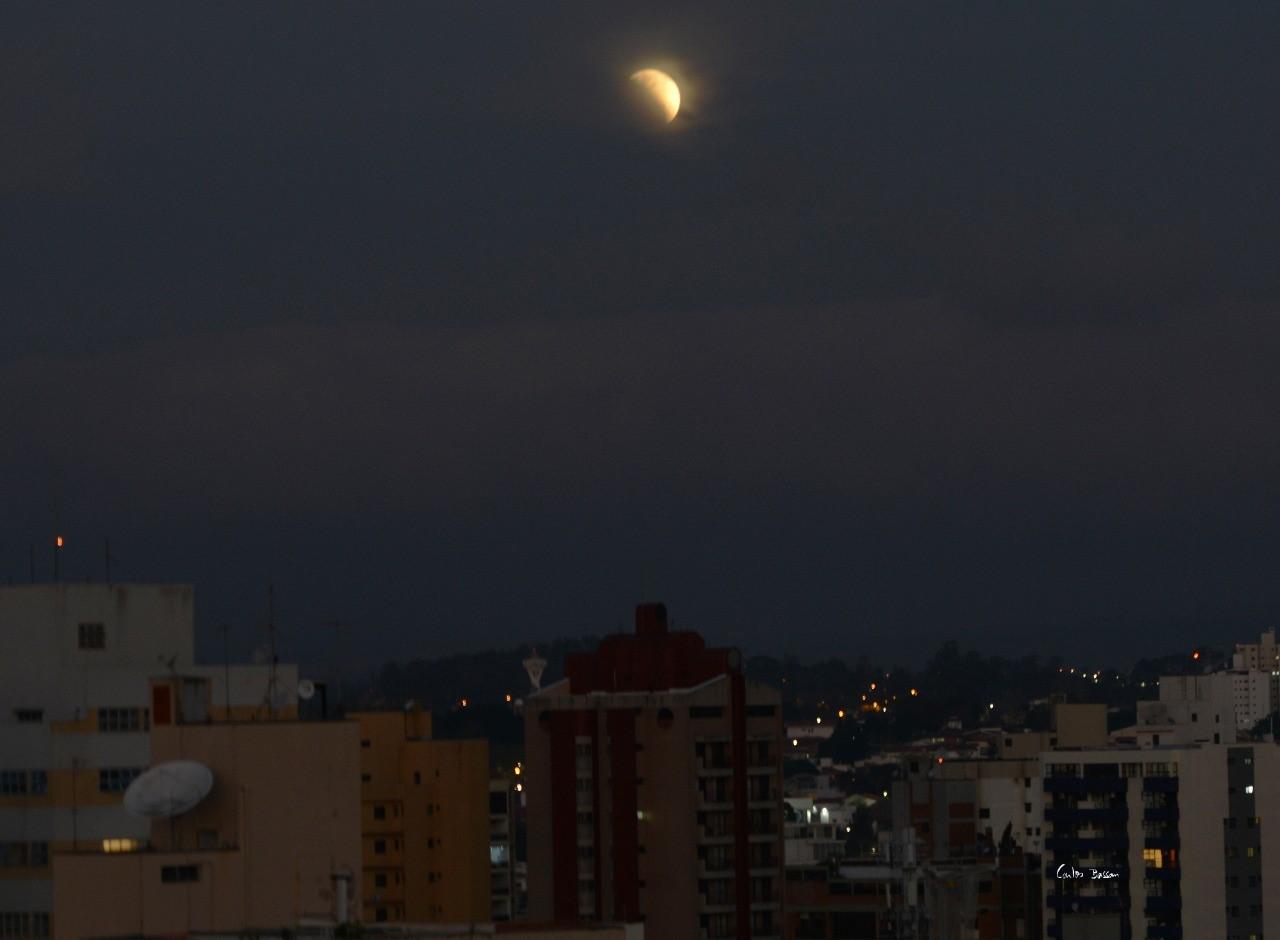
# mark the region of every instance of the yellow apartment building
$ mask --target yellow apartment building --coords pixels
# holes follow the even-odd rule
[[[150,752],[155,765],[176,760],[196,761],[213,772],[213,790],[193,808],[172,818],[151,820],[145,841],[124,840],[86,850],[53,855],[53,937],[57,940],[127,936],[148,937],[280,929],[309,923],[349,920],[358,908],[361,837],[358,728],[352,721],[271,721],[186,723],[176,720],[150,728]]]
[[[413,708],[401,711],[361,712],[349,716],[358,724],[360,740],[363,920],[367,923],[386,922],[427,923],[483,923],[490,919],[489,800],[488,743],[482,740],[432,740],[431,714]]]

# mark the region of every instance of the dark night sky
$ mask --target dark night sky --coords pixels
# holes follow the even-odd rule
[[[101,538],[111,536],[121,578],[194,581],[206,651],[224,620],[247,650],[274,578],[289,657],[326,658],[339,619],[362,659],[426,655],[621,627],[637,599],[666,599],[679,623],[751,650],[907,659],[951,636],[990,652],[1061,651],[1096,662],[1255,634],[1280,616],[1280,123],[1280,10],[1269,4],[697,4],[530,3],[81,5],[7,2],[0,9],[0,574],[26,579],[28,543],[65,531],[70,576],[101,576]],[[673,63],[686,84],[687,110],[665,134],[622,120],[625,75],[655,61]]]

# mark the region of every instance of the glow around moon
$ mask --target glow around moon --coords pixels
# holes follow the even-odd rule
[[[654,103],[660,107],[667,123],[671,122],[679,112],[681,101],[681,95],[679,87],[671,77],[658,69],[647,68],[635,72],[630,76],[631,80],[641,86]]]

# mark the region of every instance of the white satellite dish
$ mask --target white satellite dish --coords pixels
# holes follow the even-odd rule
[[[299,681],[297,688],[298,697],[304,701],[309,700],[313,697],[316,691],[315,681],[305,678]]]
[[[132,815],[144,818],[170,818],[189,811],[208,795],[213,785],[213,772],[203,764],[188,760],[178,760],[163,763],[149,769],[136,778],[125,791],[123,801],[125,810]]]

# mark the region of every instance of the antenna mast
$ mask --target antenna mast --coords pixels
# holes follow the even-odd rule
[[[267,626],[269,646],[269,660],[268,683],[266,693],[266,704],[269,719],[274,719],[276,698],[278,657],[274,599],[274,584],[269,582],[268,591],[268,621]]]

